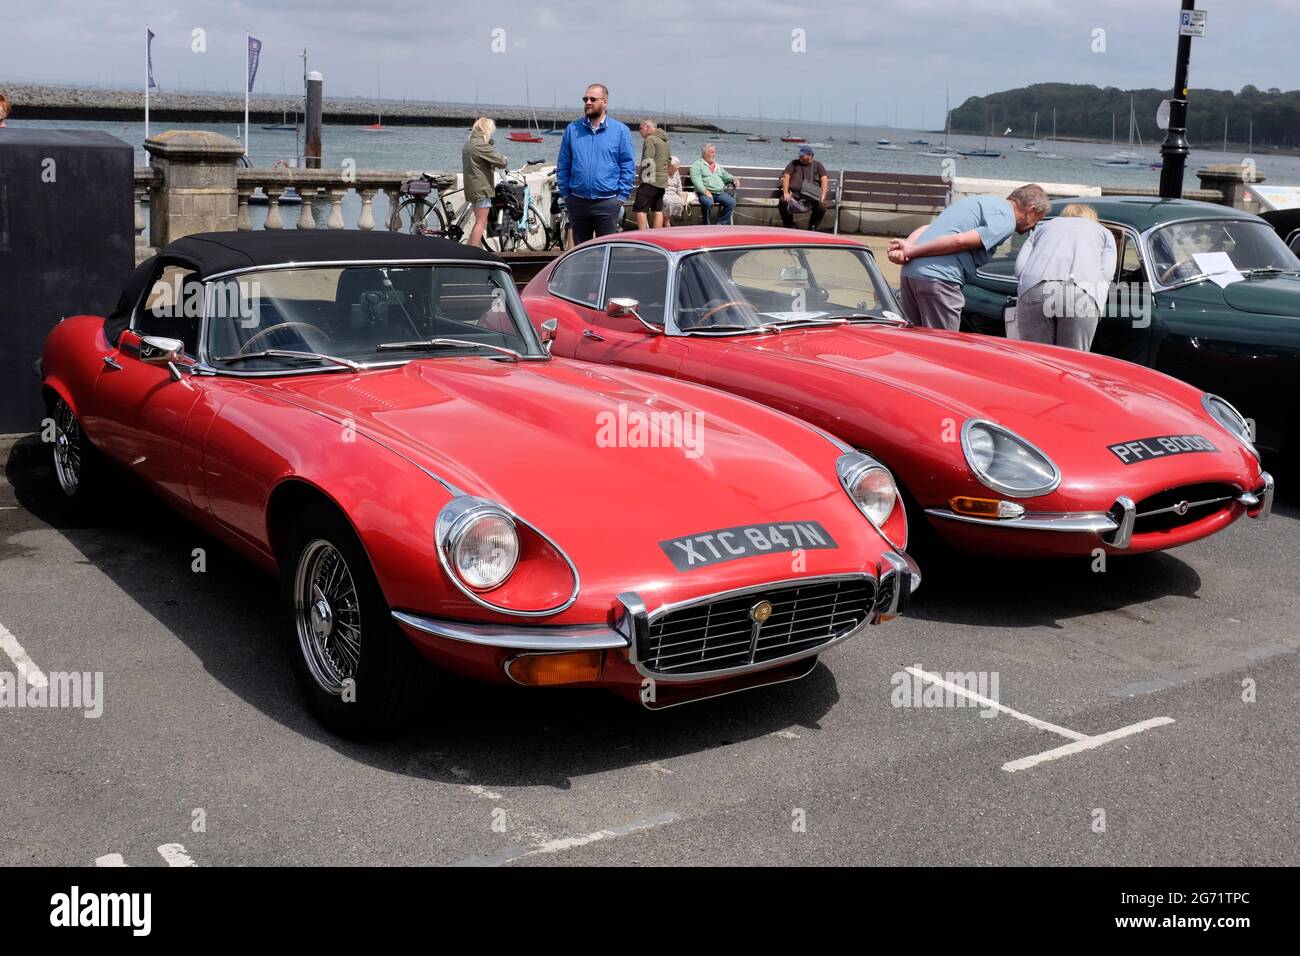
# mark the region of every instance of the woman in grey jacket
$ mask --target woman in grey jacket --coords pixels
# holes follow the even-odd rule
[[[470,246],[478,246],[484,234],[495,191],[494,169],[508,167],[508,160],[495,150],[492,137],[496,129],[494,121],[486,116],[475,121],[462,152],[462,168],[465,199],[473,208],[475,220],[469,240]]]
[[[1072,203],[1062,210],[1060,217],[1039,224],[1023,244],[1016,261],[1015,272],[1018,282],[1018,298],[1013,320],[1007,322],[1007,337],[1088,351],[1097,328],[1109,285],[1115,274],[1117,252],[1113,236],[1098,220],[1095,210],[1084,204]]]

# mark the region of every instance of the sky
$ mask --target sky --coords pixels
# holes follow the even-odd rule
[[[302,49],[307,48],[311,68],[324,74],[327,97],[353,96],[524,104],[526,83],[532,105],[580,108],[581,90],[591,81],[611,88],[611,113],[724,115],[852,123],[855,105],[862,124],[940,127],[947,86],[954,108],[968,97],[1039,82],[1073,82],[1125,88],[1172,87],[1179,4],[1176,0],[791,0],[637,0],[601,3],[596,0],[176,0],[167,4],[117,0],[7,0],[0,35],[0,80],[125,87],[142,85],[145,23],[154,31],[154,76],[163,89],[240,91],[246,30],[264,42],[255,91],[270,94],[301,89]],[[1294,37],[1300,30],[1300,4],[1292,0],[1198,0],[1207,17],[1207,37],[1193,40],[1191,86],[1239,90],[1243,85],[1295,89]]]

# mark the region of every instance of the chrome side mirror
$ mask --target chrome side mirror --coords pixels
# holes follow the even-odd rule
[[[178,339],[155,336],[146,336],[141,339],[139,350],[139,359],[146,364],[163,365],[176,362],[180,359],[184,349],[184,343]]]
[[[615,297],[608,300],[605,311],[610,317],[621,317],[630,316],[634,318],[644,326],[646,330],[655,335],[663,334],[663,328],[646,321],[638,314],[639,301],[633,298]]]
[[[551,318],[544,321],[540,324],[540,340],[543,347],[549,355],[557,334],[558,324],[558,318]]]

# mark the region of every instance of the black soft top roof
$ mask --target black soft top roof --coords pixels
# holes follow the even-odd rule
[[[423,237],[387,231],[331,230],[261,230],[193,234],[171,243],[159,251],[160,258],[187,262],[193,265],[202,279],[233,270],[296,263],[349,261],[431,259],[453,259],[499,263],[501,259],[486,250],[433,237]]]
[[[198,233],[174,241],[140,264],[127,279],[117,306],[105,320],[105,335],[113,343],[129,325],[132,313],[145,294],[159,262],[193,267],[199,280],[234,270],[301,263],[324,262],[419,260],[454,260],[500,264],[503,260],[486,250],[434,237],[423,237],[387,231],[331,230],[266,230]]]

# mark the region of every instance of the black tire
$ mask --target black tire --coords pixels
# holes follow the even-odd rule
[[[535,227],[525,232],[522,243],[527,250],[537,252],[542,251],[547,247],[548,237],[546,221],[536,203],[530,203],[528,210],[525,215],[525,223],[530,216]]]
[[[330,730],[344,737],[367,738],[388,734],[408,721],[431,690],[431,666],[421,657],[393,620],[366,553],[350,524],[330,504],[318,503],[306,507],[293,522],[281,555],[281,609],[285,619],[284,630],[295,676],[310,711]],[[323,612],[299,601],[301,592],[317,593],[326,600]],[[329,587],[329,593],[310,587],[313,582]],[[342,568],[332,561],[334,555],[342,561]],[[353,598],[346,597],[349,583]]]
[[[51,452],[51,471],[59,497],[67,511],[80,518],[88,517],[105,500],[108,483],[108,471],[102,456],[90,441],[75,414],[62,397],[56,397],[50,407],[50,418],[53,428],[50,442]]]
[[[448,229],[440,203],[423,198],[414,199],[408,198],[399,205],[399,215],[404,223],[406,231],[414,235],[444,237]]]

